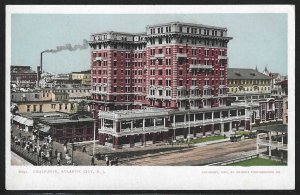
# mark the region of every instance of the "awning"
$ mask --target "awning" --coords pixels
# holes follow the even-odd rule
[[[33,126],[33,120],[27,118],[17,115],[16,114],[13,118],[13,120],[17,122],[26,126]]]
[[[40,124],[39,126],[39,130],[45,133],[50,133],[50,126],[46,125],[44,125]]]

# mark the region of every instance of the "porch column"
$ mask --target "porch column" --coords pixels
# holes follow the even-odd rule
[[[153,121],[154,125],[154,129],[156,129],[156,119],[154,117]]]
[[[120,122],[118,121],[114,121],[115,125],[116,132],[120,132]]]
[[[196,113],[194,113],[194,125],[196,122]]]
[[[131,120],[131,131],[133,128],[133,120]]]
[[[229,122],[229,131],[232,131],[232,122]]]
[[[164,128],[166,127],[166,120],[165,122],[166,118],[164,116],[163,120]]]
[[[205,119],[205,113],[203,113],[203,123]]]
[[[224,123],[219,124],[221,125],[221,135],[224,135]]]
[[[145,118],[143,118],[143,131],[145,131]]]
[[[212,122],[214,119],[214,112],[212,112]]]
[[[191,128],[193,129],[193,137],[196,137],[196,127]]]
[[[184,114],[184,124],[186,124],[186,114]]]
[[[173,125],[175,128],[176,124],[176,115],[174,113],[173,120]]]
[[[269,138],[269,147],[268,145],[269,151],[269,157],[271,160],[271,132],[272,131],[268,132]]]
[[[176,140],[176,133],[174,128],[173,131],[173,140]]]
[[[119,146],[119,138],[114,136],[113,137],[113,148],[118,148]]]
[[[259,136],[258,134],[256,139],[257,147],[257,155],[259,155]]]

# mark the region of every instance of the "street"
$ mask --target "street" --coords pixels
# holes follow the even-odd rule
[[[174,153],[163,155],[158,156],[150,157],[134,160],[120,164],[121,166],[124,165],[133,166],[131,165],[146,166],[150,166],[177,165],[175,166],[182,165],[197,165],[201,164],[201,161],[206,161],[216,159],[221,157],[225,157],[232,158],[238,155],[240,155],[246,152],[252,151],[256,149],[256,142],[255,138],[250,140],[246,140],[238,142],[227,142],[216,144],[200,147],[195,148],[188,151],[178,153]]]

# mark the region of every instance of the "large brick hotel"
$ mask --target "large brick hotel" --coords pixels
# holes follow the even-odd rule
[[[141,145],[180,138],[189,138],[206,135],[206,133],[224,132],[241,127],[246,129],[250,129],[250,120],[246,106],[230,106],[227,100],[227,73],[228,63],[227,50],[228,43],[232,38],[227,36],[227,28],[188,23],[172,22],[168,23],[146,26],[146,33],[128,33],[108,31],[91,35],[89,44],[91,48],[91,82],[92,88],[90,105],[95,117],[99,118],[98,128],[100,145],[110,144],[114,147]]]

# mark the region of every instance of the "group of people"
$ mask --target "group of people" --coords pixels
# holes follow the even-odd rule
[[[15,135],[11,134],[11,139],[14,143],[22,148],[29,153],[36,154],[39,158],[38,163],[41,164],[45,164],[50,163],[48,164],[53,165],[53,159],[56,159],[56,165],[61,165],[63,159],[62,154],[62,152],[59,152],[56,148],[53,152],[53,141],[50,135],[42,140],[38,142],[38,138],[37,136],[33,134],[32,136],[23,136],[20,132],[19,135]],[[71,165],[72,163],[72,158],[68,150],[65,150],[65,157],[67,164]]]
[[[108,155],[105,156],[106,166],[118,165],[118,162],[119,158],[117,157],[112,157],[112,159],[109,158]]]

